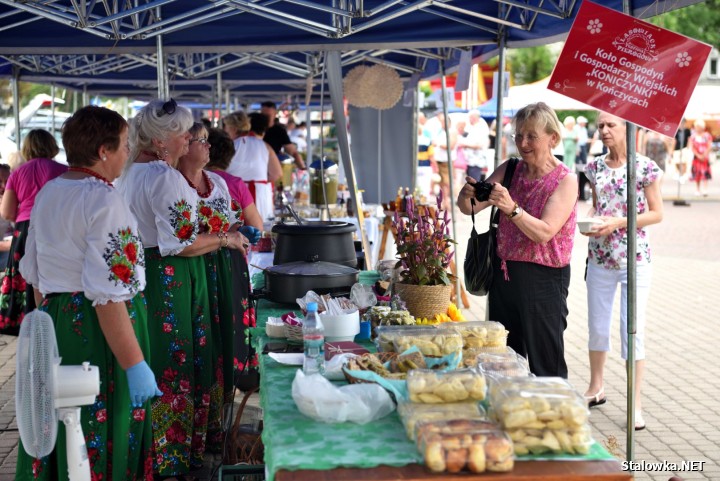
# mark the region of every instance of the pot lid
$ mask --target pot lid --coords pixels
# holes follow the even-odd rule
[[[272,266],[266,269],[266,272],[294,276],[337,276],[358,275],[359,271],[357,269],[340,264],[323,261],[311,262],[299,261]]]
[[[284,234],[302,234],[325,235],[331,235],[351,232],[355,232],[356,228],[354,224],[346,222],[336,221],[303,221],[303,224],[291,223],[287,223],[275,224],[272,228],[272,232]]]

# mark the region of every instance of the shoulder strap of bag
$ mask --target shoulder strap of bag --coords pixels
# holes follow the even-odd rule
[[[502,184],[504,187],[509,188],[513,178],[515,170],[518,164],[520,159],[513,157],[508,160]],[[499,210],[494,205],[491,212],[490,223],[490,228],[495,230],[498,226],[499,222]]]

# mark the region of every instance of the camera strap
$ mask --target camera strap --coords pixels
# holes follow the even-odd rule
[[[502,184],[504,187],[509,189],[516,167],[520,160],[516,157],[513,157],[508,160]],[[492,206],[490,217],[489,229],[498,228],[499,218],[498,220],[499,212],[496,206]],[[471,215],[473,230],[475,230],[475,215],[474,208],[476,203],[474,198],[470,198],[471,206]]]

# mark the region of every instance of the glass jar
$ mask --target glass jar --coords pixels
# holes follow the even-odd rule
[[[293,180],[292,176],[294,171],[294,162],[292,158],[287,158],[282,161],[281,165],[282,169],[282,184],[285,188],[289,188],[293,185]]]
[[[325,200],[324,193],[327,197],[327,204],[337,204],[338,174],[338,165],[325,159],[324,164],[324,172],[320,169],[320,165],[319,161],[313,162],[309,169],[310,177],[310,203],[316,205],[325,205]]]

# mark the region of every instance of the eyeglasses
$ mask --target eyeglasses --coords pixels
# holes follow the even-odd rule
[[[531,134],[525,135],[525,136],[521,134],[514,134],[512,137],[514,141],[518,143],[522,143],[525,139],[529,144],[535,144],[540,138],[539,136]]]
[[[204,146],[209,145],[209,141],[208,138],[192,138],[191,140],[190,138],[189,144],[192,144],[193,142],[197,142]]]
[[[174,99],[170,98],[170,100],[164,103],[161,108],[156,113],[159,118],[165,115],[169,115],[173,114],[176,110],[177,104]]]

